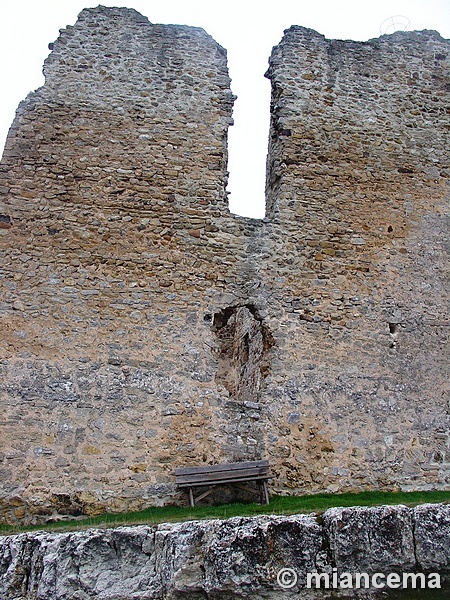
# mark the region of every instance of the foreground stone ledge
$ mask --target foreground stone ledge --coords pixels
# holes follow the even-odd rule
[[[0,599],[5,600],[87,600],[93,598],[104,600],[199,598],[223,599],[240,598],[311,598],[346,597],[343,590],[306,590],[306,576],[308,572],[330,573],[335,566],[339,571],[375,573],[408,572],[439,573],[445,586],[450,574],[450,506],[445,504],[435,505],[428,504],[413,508],[398,506],[339,508],[331,509],[320,515],[238,517],[225,520],[211,520],[109,529],[94,529],[65,533],[32,532],[0,538]],[[283,591],[277,583],[277,574],[282,567],[293,568],[298,575],[298,584],[291,590]],[[352,597],[380,597],[373,591]]]

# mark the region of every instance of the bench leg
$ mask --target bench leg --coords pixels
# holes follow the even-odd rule
[[[189,489],[189,499],[190,507],[194,507],[195,505],[194,497],[193,492],[191,486]]]
[[[269,496],[268,492],[267,483],[266,481],[263,481],[263,485],[264,495],[265,504],[269,505]]]

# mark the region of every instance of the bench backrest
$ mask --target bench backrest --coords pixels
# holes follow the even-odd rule
[[[176,483],[179,485],[184,485],[209,482],[233,481],[256,479],[262,479],[269,476],[269,460],[258,460],[256,461],[251,461],[235,463],[227,463],[216,465],[206,465],[194,467],[183,467],[175,469]]]

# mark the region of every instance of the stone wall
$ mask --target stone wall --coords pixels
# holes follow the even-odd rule
[[[273,89],[267,184],[267,217],[261,222],[230,215],[226,195],[227,134],[233,103],[225,51],[201,29],[153,24],[131,9],[84,9],[75,26],[62,30],[44,66],[45,84],[19,105],[0,166],[0,353],[2,425],[0,514],[3,520],[34,522],[63,515],[95,514],[183,500],[173,485],[175,466],[269,457],[273,466],[272,490],[279,493],[373,489],[448,489],[450,459],[444,347],[446,319],[444,203],[448,196],[449,44],[435,32],[398,33],[364,43],[331,41],[310,30],[293,26],[273,52],[268,73]]]
[[[450,513],[448,505],[423,505],[414,509],[403,506],[389,507],[332,509],[320,515],[266,516],[192,522],[63,533],[34,532],[0,538],[0,597],[22,600],[86,600],[173,599],[178,598],[224,600],[239,598],[263,599],[387,598],[409,600],[413,597],[440,600],[448,595],[450,567]],[[354,590],[349,586],[333,589],[333,572],[340,578],[343,573],[352,575],[382,573],[385,578],[376,580],[385,587]],[[405,591],[388,589],[387,575],[398,572],[400,582],[404,573],[422,573],[425,585],[439,583],[439,588],[412,590],[411,577]],[[295,570],[297,584],[284,591],[277,582],[277,574],[284,568]],[[315,573],[330,575],[330,589],[326,589],[323,578],[321,589],[307,588],[307,573]],[[387,595],[389,591],[399,592],[396,596]],[[417,589],[422,581],[417,578]]]
[[[270,325],[281,333],[275,338],[279,351],[272,366],[283,376],[270,382],[267,394],[278,400],[270,403],[276,438],[269,452],[282,459],[280,470],[282,480],[296,489],[332,489],[400,486],[405,489],[449,484],[449,417],[445,346],[448,333],[447,241],[450,114],[449,44],[433,31],[397,33],[364,43],[329,40],[311,30],[292,26],[272,54],[267,75],[272,81],[272,112],[267,187],[271,261],[265,264],[263,280],[278,289],[281,307],[272,313]]]

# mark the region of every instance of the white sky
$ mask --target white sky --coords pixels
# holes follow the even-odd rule
[[[227,49],[232,89],[238,97],[234,110],[235,126],[229,129],[230,208],[233,212],[247,216],[262,217],[264,213],[264,187],[269,119],[270,83],[263,77],[272,46],[278,44],[286,28],[293,24],[312,28],[329,38],[364,40],[380,36],[380,23],[394,15],[405,15],[411,22],[410,30],[435,29],[445,38],[450,38],[450,0],[296,0],[251,1],[237,0],[159,0],[125,0],[94,2],[87,0],[0,0],[0,71],[2,79],[0,98],[0,147],[2,148],[17,105],[29,92],[43,85],[42,65],[49,52],[47,45],[58,37],[59,29],[75,23],[78,13],[84,8],[102,4],[108,6],[126,6],[138,10],[154,23],[183,24],[202,27]]]

